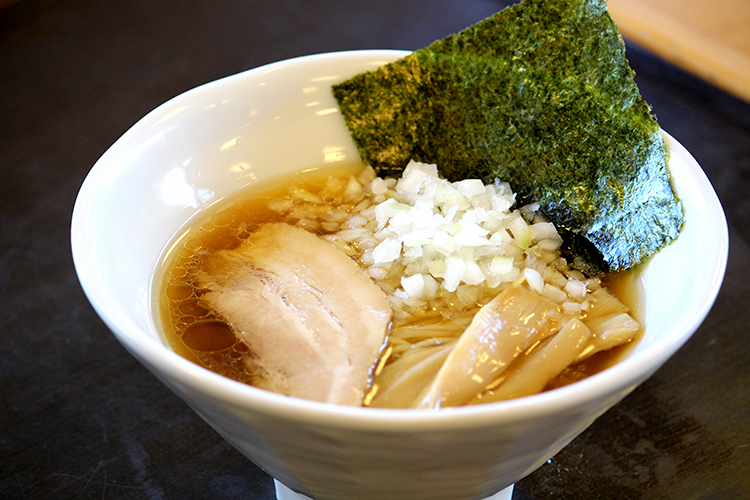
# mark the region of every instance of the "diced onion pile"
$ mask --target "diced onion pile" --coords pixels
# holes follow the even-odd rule
[[[317,232],[356,259],[388,296],[394,307],[396,321],[404,320],[432,309],[447,314],[484,304],[511,283],[525,281],[531,289],[560,304],[564,311],[573,315],[590,308],[591,294],[601,287],[597,278],[589,279],[570,267],[559,251],[562,240],[554,226],[539,213],[537,203],[514,209],[515,195],[507,183],[499,182],[488,184],[476,179],[464,180],[452,183],[439,177],[436,166],[411,161],[399,179],[377,177],[371,168],[366,168],[360,175],[346,179],[331,177],[318,194],[296,186],[288,199],[273,201],[269,207],[284,215],[287,221]]]

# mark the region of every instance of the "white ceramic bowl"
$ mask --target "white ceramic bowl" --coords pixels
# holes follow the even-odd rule
[[[696,330],[713,304],[724,275],[728,248],[727,226],[719,201],[701,168],[684,148],[668,135],[674,184],[685,208],[686,223],[680,238],[650,261],[641,278],[645,295],[645,335],[629,357],[605,372],[559,390],[507,402],[437,411],[382,410],[342,407],[285,397],[225,379],[186,360],[168,349],[155,326],[150,294],[153,272],[166,245],[194,213],[248,184],[329,163],[357,159],[357,154],[330,91],[330,85],[405,55],[402,51],[354,51],[309,56],[264,66],[196,88],[155,109],[124,134],[96,163],[82,186],[72,217],[72,252],[82,287],[99,315],[127,349],[236,448],[288,488],[319,500],[332,499],[480,499],[496,494],[544,463],[603,413],[656,371]],[[291,498],[291,491],[280,486],[279,497]]]

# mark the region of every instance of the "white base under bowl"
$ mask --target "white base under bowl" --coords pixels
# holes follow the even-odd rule
[[[276,492],[277,500],[314,500],[309,497],[295,492],[288,488],[277,480],[274,481]],[[513,492],[514,484],[497,493],[482,500],[511,500]]]

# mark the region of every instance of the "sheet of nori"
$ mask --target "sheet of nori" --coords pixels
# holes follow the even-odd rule
[[[498,179],[510,182],[523,201],[535,201],[566,236],[567,246],[599,270],[623,270],[643,261],[677,236],[682,224],[682,209],[671,188],[667,163],[668,153],[655,117],[641,97],[625,55],[625,45],[602,0],[524,0],[455,35],[451,35],[373,72],[363,73],[332,88],[363,162],[373,166],[381,175],[398,174],[410,160],[437,164],[442,175],[451,180],[467,178]]]

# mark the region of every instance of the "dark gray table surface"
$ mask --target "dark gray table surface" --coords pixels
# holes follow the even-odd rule
[[[272,480],[240,455],[128,354],[93,312],[78,284],[70,255],[69,226],[74,199],[87,172],[103,152],[138,119],[159,104],[197,85],[280,59],[319,52],[367,48],[416,49],[498,11],[506,2],[486,0],[327,0],[318,2],[235,0],[23,0],[0,9],[0,499],[275,499]],[[731,240],[728,272],[715,307],[691,340],[652,378],[606,414],[553,459],[516,485],[514,499],[750,499],[750,341],[747,333],[750,307],[750,107],[630,45],[629,56],[644,97],[651,103],[661,125],[692,152],[714,185],[728,216]]]

